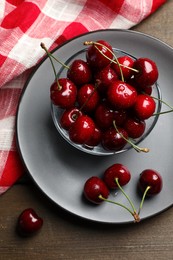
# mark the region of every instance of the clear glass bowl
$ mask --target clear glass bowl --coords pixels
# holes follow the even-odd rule
[[[69,137],[68,131],[62,128],[60,124],[60,119],[62,114],[64,110],[56,106],[52,103],[51,104],[51,113],[54,124],[59,133],[64,139],[66,141],[75,148],[76,148],[83,152],[94,155],[103,156],[117,154],[125,152],[134,147],[128,143],[126,144],[122,150],[115,151],[111,150],[107,150],[103,148],[101,144],[97,146],[93,147],[91,147],[84,145],[77,144],[71,141]],[[146,125],[145,131],[141,137],[134,140],[133,141],[134,144],[137,145],[142,141],[150,134],[157,122],[159,115],[155,115],[146,120],[145,119]],[[156,101],[156,107],[155,112],[156,114],[160,112],[161,110],[161,92],[158,84],[157,81],[153,87],[152,94],[152,96],[156,98],[155,103]],[[65,63],[65,64],[69,66],[74,60],[79,59],[86,60],[86,48],[81,50],[69,58]],[[133,58],[133,59],[137,59],[136,58],[125,51],[114,48],[113,49],[115,52],[117,57],[125,55],[127,55]],[[62,66],[60,70],[57,75],[58,79],[59,78],[67,77],[67,69]]]

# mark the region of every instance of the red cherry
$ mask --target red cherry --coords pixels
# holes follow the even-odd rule
[[[91,147],[93,147],[99,145],[100,141],[101,143],[102,135],[102,131],[96,126],[95,125],[95,130],[91,138],[87,141],[86,142],[85,144]]]
[[[74,60],[70,66],[67,72],[67,76],[75,85],[80,86],[91,82],[92,77],[92,73],[90,68],[86,61],[79,59],[78,60]]]
[[[113,114],[113,119],[114,119],[117,126],[122,126],[125,122],[127,118],[127,111],[125,110],[114,110],[113,112],[114,116]]]
[[[103,202],[103,200],[99,198],[100,194],[103,198],[107,199],[109,195],[109,191],[105,183],[99,177],[93,176],[86,181],[84,185],[84,195],[86,198],[88,200],[93,203],[98,204],[99,204]]]
[[[66,78],[62,78],[58,80],[58,85],[57,82],[55,82],[51,85],[50,92],[50,97],[54,105],[58,106],[64,109],[72,107],[75,104],[77,95],[77,89],[73,82]]]
[[[62,127],[63,128],[67,130],[69,130],[71,126],[80,115],[82,115],[82,113],[77,107],[74,107],[70,108],[64,111],[60,119],[60,124]]]
[[[120,186],[124,186],[125,185],[130,181],[131,177],[131,176],[130,172],[126,166],[116,163],[118,164],[114,164],[105,170],[103,179],[106,184],[108,188],[113,189],[117,188],[118,186],[115,179],[118,178],[118,183],[119,181]]]
[[[134,106],[134,110],[135,114],[139,119],[144,120],[150,118],[153,114],[155,112],[156,104],[153,98],[152,97],[145,94],[142,94],[138,95]]]
[[[72,142],[79,144],[84,144],[91,138],[95,131],[95,125],[94,121],[88,116],[86,115],[82,115],[78,117],[75,122],[74,122],[69,130],[69,137]]]
[[[124,128],[118,128],[118,133],[117,130],[113,127],[111,127],[111,128],[105,131],[102,136],[102,147],[103,145],[104,149],[109,150],[119,151],[120,150],[127,144],[127,141],[122,137],[126,137],[124,138],[128,139],[128,135]]]
[[[147,169],[141,172],[139,180],[138,185],[141,192],[144,193],[148,186],[150,188],[147,193],[148,196],[155,195],[161,192],[163,184],[162,178],[160,174],[156,171],[152,169]]]
[[[107,98],[111,105],[118,109],[127,109],[133,106],[136,101],[137,93],[137,92],[134,87],[124,82],[120,81],[115,81],[109,88],[107,94]]]
[[[96,109],[97,106],[100,100],[100,97],[97,90],[93,84],[85,84],[78,90],[77,99],[79,106],[84,112],[91,112]]]
[[[146,126],[146,124],[144,120],[139,120],[138,118],[132,117],[128,117],[124,125],[123,126],[127,132],[129,137],[132,138],[138,138],[142,136],[145,130]]]
[[[135,80],[140,86],[141,87],[151,86],[157,81],[159,73],[158,74],[158,69],[155,62],[150,59],[146,58],[139,58],[134,62],[134,66],[133,66],[137,71],[138,69],[138,73],[135,73],[134,76]]]
[[[121,68],[123,75],[124,79],[126,80],[132,76],[133,72],[130,68],[133,68],[134,62],[134,61],[130,56],[124,55],[126,56],[122,56],[117,58],[119,63],[122,65]],[[115,71],[119,78],[120,80],[121,78],[121,72],[119,67],[118,64],[114,63],[111,63],[112,67]]]
[[[110,109],[108,105],[104,102],[103,102],[99,104],[95,111],[95,121],[98,126],[102,129],[107,129],[111,126],[113,125],[114,113],[112,109]]]
[[[42,227],[43,223],[43,219],[37,215],[37,213],[31,208],[27,208],[21,213],[18,219],[17,225],[17,229],[20,234],[24,236],[28,236],[35,233],[36,232]]]
[[[95,77],[95,84],[97,85],[98,89],[101,94],[105,94],[106,93],[108,88],[114,81],[118,79],[118,78],[115,72],[110,66],[107,66],[102,69],[103,70],[98,71],[98,72]]]
[[[112,55],[113,50],[111,45],[107,42],[103,40],[98,40],[98,41],[88,48],[86,52],[86,57],[87,61],[91,67],[97,70],[101,69],[104,67],[105,67],[110,64],[110,60],[108,59],[113,59],[113,53]],[[104,57],[107,56],[108,58]],[[96,49],[98,48],[99,50]],[[100,53],[101,51],[102,53]],[[101,54],[103,53],[103,55]],[[100,49],[100,52],[99,51]]]

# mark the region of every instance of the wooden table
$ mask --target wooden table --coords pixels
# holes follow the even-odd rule
[[[12,259],[17,260],[37,259],[48,260],[60,259],[95,260],[123,260],[127,259],[144,260],[166,260],[173,260],[173,208],[171,208],[161,214],[142,222],[138,224],[124,225],[120,226],[114,225],[101,225],[87,222],[69,214],[51,203],[49,199],[39,190],[29,178],[19,182],[0,198],[0,260],[8,260]],[[155,13],[133,29],[157,37],[173,47],[173,0],[170,0]],[[35,208],[40,215],[44,218],[44,225],[41,231],[36,235],[31,238],[24,239],[18,236],[15,232],[15,227],[17,218],[20,212],[27,207]]]

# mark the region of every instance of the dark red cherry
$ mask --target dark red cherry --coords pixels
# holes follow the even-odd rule
[[[74,60],[70,66],[67,72],[67,76],[75,85],[80,86],[91,82],[92,77],[92,73],[90,68],[86,61],[79,59],[75,60]]]
[[[102,131],[96,126],[95,125],[95,130],[93,134],[89,140],[88,141],[87,140],[85,144],[91,147],[94,147],[100,144],[102,137]]]
[[[107,96],[108,102],[117,109],[127,109],[133,106],[136,101],[137,96],[137,92],[134,87],[124,82],[117,80],[119,81],[115,81],[109,88],[107,92]]]
[[[127,118],[127,111],[125,110],[114,110],[113,113],[113,119],[114,119],[117,126],[122,126],[125,122]]]
[[[95,79],[95,83],[98,88],[98,89],[101,94],[105,94],[106,93],[108,88],[114,81],[118,79],[118,78],[115,72],[110,66],[111,65],[109,65],[105,67],[101,70],[96,73]]]
[[[84,144],[91,138],[95,131],[95,125],[94,121],[88,116],[86,115],[82,115],[78,117],[72,125],[70,129],[69,130],[69,137],[72,142],[79,144]]]
[[[112,55],[113,50],[111,45],[107,42],[103,40],[98,40],[98,41],[88,48],[86,52],[86,57],[87,61],[91,67],[97,70],[101,69],[104,67],[105,67],[110,64],[110,60],[108,59],[113,59],[113,53]],[[108,58],[104,57],[107,56]]]
[[[77,95],[77,89],[73,82],[66,78],[62,78],[58,80],[58,85],[57,82],[55,82],[51,85],[50,92],[50,97],[54,105],[58,106],[64,109],[72,107],[75,104]]]
[[[86,199],[93,203],[98,204],[102,203],[104,201],[98,197],[101,195],[103,198],[107,199],[109,195],[109,191],[106,185],[103,181],[103,180],[96,176],[93,176],[86,181],[84,185],[84,195]]]
[[[95,111],[95,121],[98,126],[102,129],[107,129],[111,126],[113,125],[114,115],[114,113],[112,109],[110,109],[110,107],[105,103],[107,102],[103,102],[99,104]]]
[[[42,227],[43,223],[43,219],[37,215],[37,213],[31,208],[27,208],[22,212],[18,218],[17,227],[17,231],[18,231],[20,235],[24,236],[28,236],[33,234],[35,233]]]
[[[156,104],[153,98],[152,97],[145,94],[140,94],[139,96],[138,94],[136,101],[134,105],[134,110],[135,114],[139,119],[144,120],[149,118],[154,114],[156,106]]]
[[[118,178],[118,183],[119,181],[120,186],[124,186],[125,185],[130,181],[131,177],[130,171],[129,171],[127,167],[122,164],[117,163],[110,166],[110,167],[105,170],[104,174],[103,179],[109,189],[114,189],[118,187],[117,183],[116,182],[116,178]]]
[[[159,73],[158,74],[158,69],[155,62],[148,58],[139,58],[134,62],[134,66],[133,67],[139,72],[135,73],[134,72],[134,76],[135,80],[140,86],[141,87],[151,86],[157,81]]]
[[[120,150],[127,144],[127,141],[122,137],[126,137],[124,138],[128,139],[128,135],[125,129],[118,127],[118,133],[117,130],[113,127],[111,127],[111,128],[105,131],[102,136],[102,145],[104,149],[109,150],[119,151]]]
[[[95,110],[100,100],[100,97],[97,90],[93,84],[85,84],[78,90],[77,99],[80,109],[85,112],[91,112]]]
[[[123,75],[124,79],[126,80],[130,78],[133,74],[134,72],[129,68],[133,68],[134,62],[134,61],[130,56],[124,55],[126,56],[122,56],[117,58],[119,63],[119,64],[123,65],[121,66],[119,67],[119,65],[115,63],[113,63],[111,64],[113,69],[114,69],[120,80],[121,78],[122,80],[121,75],[120,67],[121,67],[121,68]],[[115,61],[116,63],[116,60]]]
[[[138,138],[142,136],[145,130],[146,126],[146,124],[144,120],[139,120],[138,118],[134,117],[128,117],[123,126],[127,132],[129,137],[132,138]]]
[[[155,170],[151,169],[147,169],[143,171],[142,172],[140,175],[138,185],[141,192],[142,192],[143,194],[147,187],[151,187],[150,188],[147,193],[148,196],[155,195],[161,192],[163,184],[162,178],[160,174],[160,173]]]
[[[60,124],[62,127],[63,128],[67,130],[69,130],[71,126],[80,115],[82,115],[82,113],[77,107],[74,107],[70,108],[64,111],[60,119]]]

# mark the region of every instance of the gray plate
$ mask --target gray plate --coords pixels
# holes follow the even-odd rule
[[[68,211],[76,215],[86,219],[104,223],[126,223],[133,222],[133,218],[127,211],[120,207],[107,203],[97,206],[87,203],[82,197],[83,186],[86,180],[93,175],[101,176],[106,168],[114,163],[121,163],[127,166],[131,172],[132,176],[130,183],[125,187],[125,191],[129,194],[137,209],[141,201],[136,188],[140,172],[147,168],[152,168],[160,172],[163,178],[163,191],[158,195],[145,201],[143,209],[141,213],[141,220],[150,217],[166,209],[172,205],[173,201],[173,185],[172,162],[173,146],[172,141],[173,137],[173,133],[172,129],[173,125],[173,114],[167,114],[160,116],[158,121],[155,127],[148,137],[141,144],[141,146],[149,147],[150,151],[148,154],[138,153],[133,150],[120,154],[102,157],[86,154],[76,149],[66,142],[58,133],[52,121],[49,93],[50,86],[54,78],[52,68],[48,59],[44,59],[37,68],[27,83],[19,106],[16,125],[17,129],[17,137],[19,150],[27,169],[34,180],[43,192],[53,201],[58,205]],[[113,46],[127,52],[136,57],[148,57],[154,60],[157,64],[160,73],[158,82],[161,88],[163,100],[173,104],[172,75],[173,49],[159,40],[144,34],[132,31],[124,30],[102,30],[86,34],[73,39],[54,51],[54,53],[60,60],[65,62],[69,57],[78,51],[83,48],[83,42],[87,40],[96,40],[103,39],[110,42]],[[125,197],[119,192],[115,194],[113,192],[110,197],[115,200],[128,205]],[[60,66],[56,63],[56,71]],[[162,110],[165,109],[163,105]]]

